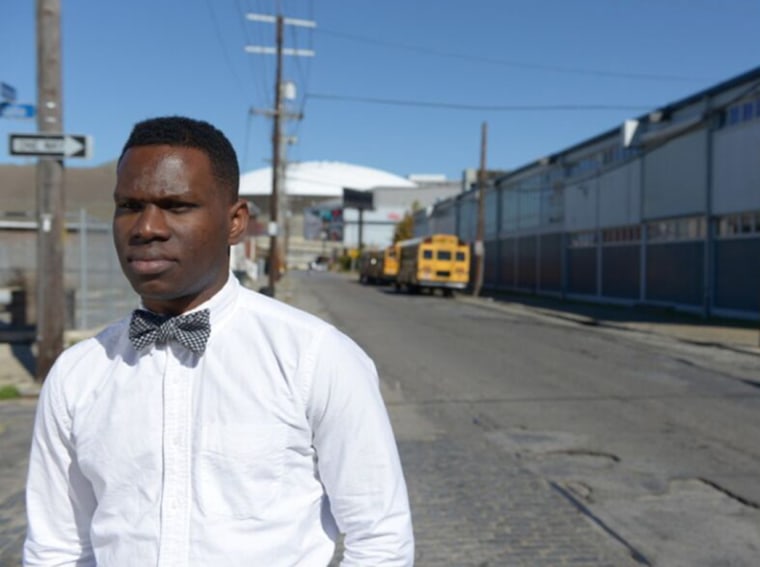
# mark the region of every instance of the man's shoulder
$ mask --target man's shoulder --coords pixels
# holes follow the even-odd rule
[[[96,333],[89,333],[85,336],[81,333],[75,338],[76,342],[64,350],[57,358],[45,381],[45,388],[59,393],[54,395],[73,403],[73,400],[81,400],[87,397],[85,393],[97,387],[108,373],[104,371],[115,358],[115,353],[124,350],[123,340],[128,342],[127,333],[129,318],[114,322]]]
[[[57,364],[69,367],[97,357],[105,356],[119,347],[127,338],[127,331],[129,323],[129,317],[125,317],[108,325],[100,330],[82,335],[74,336],[74,342],[64,350],[57,360]]]

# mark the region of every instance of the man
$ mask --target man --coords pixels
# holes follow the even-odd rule
[[[31,453],[27,493],[29,527],[24,552],[25,565],[180,566],[325,566],[332,558],[337,533],[345,533],[343,566],[405,566],[413,564],[413,541],[406,489],[391,428],[382,402],[373,363],[348,337],[316,318],[240,286],[229,270],[229,247],[244,235],[248,216],[246,203],[238,198],[239,174],[235,152],[223,134],[207,123],[177,116],[147,120],[135,126],[118,162],[115,192],[114,241],[123,271],[142,301],[142,309],[64,352],[52,368],[40,396]]]

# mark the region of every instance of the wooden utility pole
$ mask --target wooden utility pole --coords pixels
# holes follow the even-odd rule
[[[64,229],[63,159],[39,158],[37,165],[37,214],[38,228],[37,255],[36,332],[37,348],[36,381],[43,381],[53,363],[63,348],[65,292],[63,278],[63,235]],[[36,0],[37,72],[37,91],[38,132],[43,133],[63,133],[62,119],[60,11],[60,0]]]
[[[282,190],[282,181],[284,177],[284,173],[282,121],[291,118],[302,118],[301,114],[288,114],[284,112],[282,100],[283,95],[282,66],[283,55],[302,56],[314,56],[314,51],[308,50],[283,48],[283,25],[291,25],[315,28],[314,22],[299,19],[285,18],[280,14],[276,16],[248,13],[245,17],[251,21],[271,23],[276,24],[276,48],[272,48],[260,46],[246,46],[245,51],[249,53],[276,55],[275,106],[272,110],[261,110],[251,109],[255,113],[261,113],[273,117],[272,151],[273,155],[272,164],[272,191],[270,201],[270,245],[268,261],[269,265],[269,278],[268,293],[274,297],[275,293],[276,282],[279,276],[280,264],[280,252],[278,248],[278,233],[282,231],[279,215],[279,200]]]
[[[281,177],[280,173],[281,147],[282,79],[283,16],[278,14],[276,18],[276,68],[275,91],[275,109],[273,119],[273,128],[272,189],[270,203],[270,225],[269,229],[270,235],[269,258],[269,292],[273,298],[275,294],[276,282],[279,276],[279,264],[278,233],[280,229],[278,203]]]
[[[474,248],[475,258],[475,275],[473,289],[473,296],[477,297],[480,293],[482,287],[485,261],[484,236],[485,212],[486,161],[487,143],[487,123],[482,123],[481,136],[480,161],[477,179],[478,191],[478,200],[476,234],[476,239]]]

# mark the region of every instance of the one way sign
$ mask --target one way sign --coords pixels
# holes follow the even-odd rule
[[[58,134],[9,134],[9,141],[10,155],[17,156],[59,158],[90,158],[92,149],[92,137],[84,135]]]

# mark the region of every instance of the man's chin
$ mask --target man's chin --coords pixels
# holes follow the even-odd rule
[[[153,277],[149,278],[141,277],[132,277],[130,282],[135,292],[144,300],[153,300],[164,301],[173,299],[178,296],[174,286],[159,277]]]

